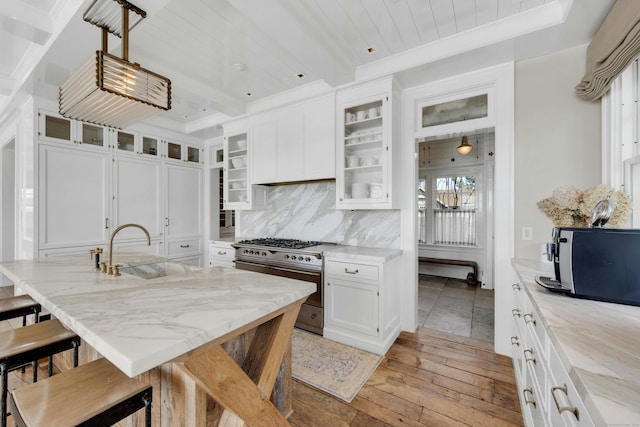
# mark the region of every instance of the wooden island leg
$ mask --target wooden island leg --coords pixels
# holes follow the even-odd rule
[[[219,426],[289,426],[290,424],[269,400],[278,374],[282,359],[289,346],[292,331],[301,305],[297,304],[278,316],[258,326],[252,343],[241,367],[227,353],[220,345],[212,346],[205,351],[194,355],[181,364],[183,372],[194,380],[197,385],[225,408]]]

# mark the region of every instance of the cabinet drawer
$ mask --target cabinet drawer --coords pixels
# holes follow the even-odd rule
[[[553,345],[550,345],[549,351],[550,357],[549,363],[550,369],[550,375],[548,385],[546,392],[550,394],[549,399],[549,414],[553,426],[569,426],[590,427],[594,425],[587,413],[584,404],[578,394],[576,389],[564,367],[561,363],[560,359]]]
[[[326,274],[349,280],[357,279],[371,281],[379,281],[379,266],[349,262],[336,261],[332,260],[327,260],[325,268]]]
[[[202,251],[202,239],[198,238],[192,239],[186,239],[174,241],[168,243],[168,250],[167,257],[173,257],[185,255],[192,253],[197,253]]]
[[[235,251],[233,248],[211,245],[209,247],[211,257],[217,260],[224,261],[233,261],[235,257]]]

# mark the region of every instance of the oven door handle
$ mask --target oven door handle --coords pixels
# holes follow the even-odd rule
[[[298,274],[302,273],[307,275],[319,277],[321,276],[321,272],[303,271],[299,270],[295,270],[274,266],[268,266],[268,268],[281,271],[293,273]]]

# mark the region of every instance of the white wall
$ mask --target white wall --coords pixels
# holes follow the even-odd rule
[[[0,233],[1,237],[0,254],[0,260],[5,261],[15,259],[15,162],[15,144],[12,142],[2,147],[0,157],[2,166],[0,180],[1,184],[0,219],[1,226]]]
[[[573,185],[583,190],[600,183],[601,171],[601,121],[600,102],[593,103],[580,100],[575,94],[574,88],[583,75],[586,56],[586,44],[538,58],[516,63],[515,70],[515,256],[519,258],[540,258],[540,245],[550,240],[552,222],[537,209],[536,202],[551,196],[552,191],[559,186]],[[522,241],[522,226],[533,227],[533,240]]]

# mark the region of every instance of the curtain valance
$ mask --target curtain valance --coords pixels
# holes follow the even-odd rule
[[[617,0],[589,45],[587,51],[586,72],[582,80],[576,87],[577,95],[586,100],[594,101],[600,99],[607,91],[613,80],[633,62],[640,54],[640,0]]]

